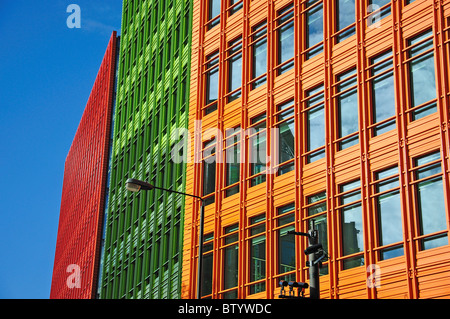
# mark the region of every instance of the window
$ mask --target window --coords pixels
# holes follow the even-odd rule
[[[266,274],[266,238],[265,234],[266,226],[266,217],[264,213],[255,217],[250,218],[249,224],[248,234],[249,256],[250,260],[249,271],[249,281],[251,284],[249,287],[249,294],[255,294],[266,290],[265,282]]]
[[[219,24],[220,24],[220,13],[221,7],[220,5],[221,1],[219,0],[207,0],[207,13],[208,11],[207,18],[207,28],[208,30]]]
[[[265,174],[266,166],[266,115],[265,113],[257,117],[251,119],[251,126],[249,130],[249,137],[250,161],[250,186],[254,186],[262,183],[266,181],[266,176]]]
[[[307,134],[306,135],[306,162],[310,163],[325,157],[325,119],[324,96],[324,89],[323,84],[306,92],[306,103],[304,111],[306,119]]]
[[[324,251],[328,253],[328,248],[327,213],[326,192],[320,192],[320,193],[307,197],[307,206],[308,226],[308,230],[313,229],[318,230],[318,241],[322,246]],[[325,263],[320,269],[320,274],[323,275],[328,274],[328,267]]]
[[[375,183],[374,201],[376,208],[378,227],[378,236],[377,247],[382,248],[378,250],[380,260],[383,260],[403,255],[403,240],[402,217],[400,191],[398,174],[399,172],[397,165],[395,167],[383,170],[375,173]]]
[[[278,227],[277,235],[278,265],[278,274],[284,274],[284,277],[279,278],[288,281],[295,281],[295,274],[294,272],[296,268],[295,255],[295,237],[287,232],[295,230],[294,221],[295,223],[295,216],[294,212],[295,204],[291,204],[284,206],[277,209],[277,229]]]
[[[266,82],[267,66],[267,25],[265,21],[252,28],[252,79],[251,88],[254,89],[258,87]]]
[[[210,233],[205,235],[204,234],[203,245],[202,270],[201,277],[201,296],[203,297],[208,296],[212,294],[212,288],[213,266],[213,243],[214,233]]]
[[[278,174],[281,175],[294,170],[295,144],[295,137],[294,114],[294,100],[291,100],[282,104],[277,107],[277,121],[276,125],[278,129]]]
[[[229,2],[229,6],[228,11],[229,9],[229,15],[231,15],[237,12],[241,9],[243,8],[243,0],[228,0]]]
[[[239,236],[238,232],[239,228],[239,224],[235,224],[225,228],[224,231],[225,236],[223,239],[223,262],[224,267],[223,288],[226,292],[223,293],[223,299],[235,299],[238,297],[237,293],[237,289],[229,290],[238,286],[238,272],[239,246],[238,244]]]
[[[226,171],[225,178],[226,185],[225,196],[226,197],[239,193],[240,169],[240,126],[234,129],[226,130],[225,151],[225,161],[226,159],[225,167]]]
[[[443,187],[442,173],[440,153],[439,151],[418,158],[414,160],[414,165],[415,169],[414,174],[415,180],[416,212],[418,221],[419,239],[420,248],[424,250],[448,244],[447,233],[447,226]]]
[[[343,260],[343,270],[359,266],[364,265],[364,258],[362,253],[364,248],[363,233],[363,226],[361,200],[360,180],[355,181],[340,186],[339,200],[341,232],[342,256],[347,258]]]
[[[338,129],[338,149],[341,150],[359,143],[358,128],[358,103],[357,86],[356,69],[351,69],[351,70],[337,76],[337,107]]]
[[[317,55],[323,51],[323,5],[322,0],[307,0],[305,5],[306,5],[305,31],[306,47],[307,50],[306,55],[307,60]]]
[[[205,102],[204,115],[207,115],[218,109],[217,108],[218,91],[219,83],[219,52],[217,51],[212,54],[207,56],[206,61],[206,91]]]
[[[294,8],[292,4],[277,12],[277,25],[278,47],[278,51],[277,60],[278,68],[277,73],[279,75],[293,68],[294,64],[294,45],[295,41],[294,36]]]
[[[205,206],[211,204],[215,202],[215,197],[214,193],[215,191],[216,171],[216,158],[215,154],[216,146],[216,141],[214,137],[213,139],[209,141],[204,143],[203,158],[203,193]]]
[[[391,52],[390,50],[371,59],[370,60],[370,74],[371,78],[370,82],[371,88],[372,116],[372,124],[371,126],[374,137],[395,128],[395,116],[396,112],[395,99],[395,92],[392,50]]]
[[[233,101],[241,96],[242,76],[242,38],[237,38],[229,43],[227,63],[228,63],[228,87],[227,94],[228,92],[227,101],[229,102]]]
[[[338,33],[336,37],[336,41],[337,43],[341,42],[351,36],[355,34],[355,0],[336,0],[336,9],[337,13],[336,22],[336,32]]]
[[[391,10],[390,6],[391,4],[391,0],[368,0],[367,14],[368,14],[367,26],[369,27],[373,27],[378,26],[380,20],[390,15],[391,14]]]
[[[436,98],[435,70],[434,67],[434,55],[433,38],[432,29],[413,38],[408,41],[408,56],[410,60],[408,64],[409,72],[409,88],[410,96],[411,120],[416,120],[433,113],[437,111]]]

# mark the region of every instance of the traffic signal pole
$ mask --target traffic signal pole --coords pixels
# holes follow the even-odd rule
[[[316,260],[315,251],[313,251],[308,255],[309,263],[309,272],[310,286],[309,284],[310,298],[313,299],[320,299],[320,293],[319,270],[319,264]],[[310,248],[314,245],[318,244],[318,238],[316,230],[310,230],[308,234],[309,246]]]
[[[309,286],[310,292],[310,299],[320,299],[320,292],[319,269],[319,262],[322,257],[316,259],[316,254],[317,250],[323,248],[318,242],[318,231],[314,229],[314,221],[312,221],[311,228],[308,233],[291,231],[287,233],[308,237],[309,243],[308,248],[304,251],[307,256],[308,254],[309,268],[309,276],[310,282]]]

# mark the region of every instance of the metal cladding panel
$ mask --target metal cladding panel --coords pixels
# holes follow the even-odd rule
[[[94,298],[97,286],[98,267],[99,263],[107,183],[111,122],[114,94],[114,86],[116,65],[117,35],[115,30],[112,34],[87,103],[70,149],[66,158],[56,247],[50,298],[55,299],[89,299]]]
[[[450,247],[448,243],[450,190],[449,186],[450,144],[449,115],[450,1],[417,0],[375,1],[281,0],[199,1],[193,2],[193,21],[189,123],[191,142],[191,160],[187,166],[186,192],[214,199],[205,209],[205,237],[209,237],[203,257],[208,267],[203,294],[203,298],[276,298],[280,293],[279,279],[309,281],[307,259],[303,252],[308,244],[304,237],[284,238],[282,232],[289,228],[306,233],[312,220],[320,221],[323,239],[327,244],[329,260],[324,263],[320,278],[322,298],[450,298]],[[190,200],[186,202],[183,259],[182,298],[195,298],[197,288],[199,202]],[[292,140],[284,138],[290,145],[291,156],[283,161],[278,158],[281,142],[267,132],[263,179],[252,168],[249,155],[252,151],[252,119],[266,113],[264,130],[269,131],[291,121]],[[212,137],[205,132],[216,129],[217,154],[228,149],[226,129],[240,127],[240,137],[233,143],[240,147],[239,177],[231,184],[227,182],[228,165],[216,162],[214,180],[205,179],[205,145]],[[425,207],[419,204],[428,200],[420,195],[431,185],[438,185],[433,205]],[[433,175],[423,177],[427,167],[418,165],[424,155],[435,155]],[[386,223],[386,205],[393,205],[392,197],[396,201],[389,211],[398,218],[395,223]],[[427,213],[440,220],[433,230],[423,230],[434,221]],[[291,102],[289,116],[283,117],[285,102]],[[219,87],[212,97],[211,82]],[[384,105],[389,106],[381,116],[377,112]],[[350,184],[360,180],[353,190],[347,190]],[[342,111],[342,105],[352,106],[351,111]],[[431,220],[429,225],[423,224],[422,216]],[[291,204],[289,212],[280,210]],[[229,196],[231,188],[239,190]],[[315,136],[309,136],[316,125]],[[387,172],[391,177],[379,178]]]
[[[187,127],[189,71],[191,50],[190,36],[191,18],[191,0],[162,1],[158,0],[140,1],[123,1],[122,25],[112,152],[108,212],[105,227],[106,231],[102,273],[99,299],[134,298],[179,298],[181,289],[181,254],[183,235],[184,197],[157,190],[135,193],[128,192],[125,188],[125,182],[129,177],[148,181],[157,186],[182,192],[185,184],[185,164],[172,161],[171,150],[178,141],[177,129]]]

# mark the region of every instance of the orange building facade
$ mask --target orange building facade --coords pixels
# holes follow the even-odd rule
[[[364,298],[450,298],[450,249],[448,235],[450,221],[449,206],[450,202],[449,111],[450,1],[416,0],[381,1],[319,0],[254,0],[228,1],[200,0],[193,3],[193,22],[189,127],[191,152],[187,166],[187,193],[202,196],[205,206],[205,218],[201,293],[204,298],[277,298],[280,292],[279,280],[308,281],[307,257],[303,252],[308,245],[307,238],[288,234],[292,230],[306,232],[314,225],[328,258],[320,269],[320,297],[335,299]],[[185,215],[182,298],[195,298],[197,285],[198,240],[200,200],[187,198]]]

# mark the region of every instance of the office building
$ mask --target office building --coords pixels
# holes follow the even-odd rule
[[[320,269],[320,297],[338,299],[363,298],[450,298],[449,193],[450,138],[449,111],[450,1],[410,0],[389,1],[315,0],[241,0],[231,1],[203,0],[193,2],[192,45],[189,120],[191,153],[187,168],[186,193],[201,196],[205,206],[201,286],[202,298],[277,298],[280,293],[279,280],[309,282],[306,249],[308,245],[307,237],[291,235],[289,231],[307,232],[313,224],[328,258]],[[195,298],[197,289],[197,270],[201,200],[186,198],[181,298]]]
[[[117,33],[113,31],[90,95],[65,162],[63,186],[55,255],[50,297],[52,299],[90,299],[95,298],[97,288],[102,240],[102,228],[106,204],[109,167],[110,140],[114,102],[117,51],[119,40]]]
[[[133,193],[126,190],[125,183],[128,177],[147,181],[159,187],[181,191],[185,188],[185,162],[172,160],[171,150],[180,141],[176,133],[179,128],[187,128],[189,97],[191,42],[191,2],[183,0],[149,0],[141,1],[125,0],[123,4],[121,38],[111,164],[108,212],[105,224],[105,236],[102,273],[98,297],[102,299],[135,298],[149,299],[180,298],[184,212],[185,197],[156,189],[146,192]]]

